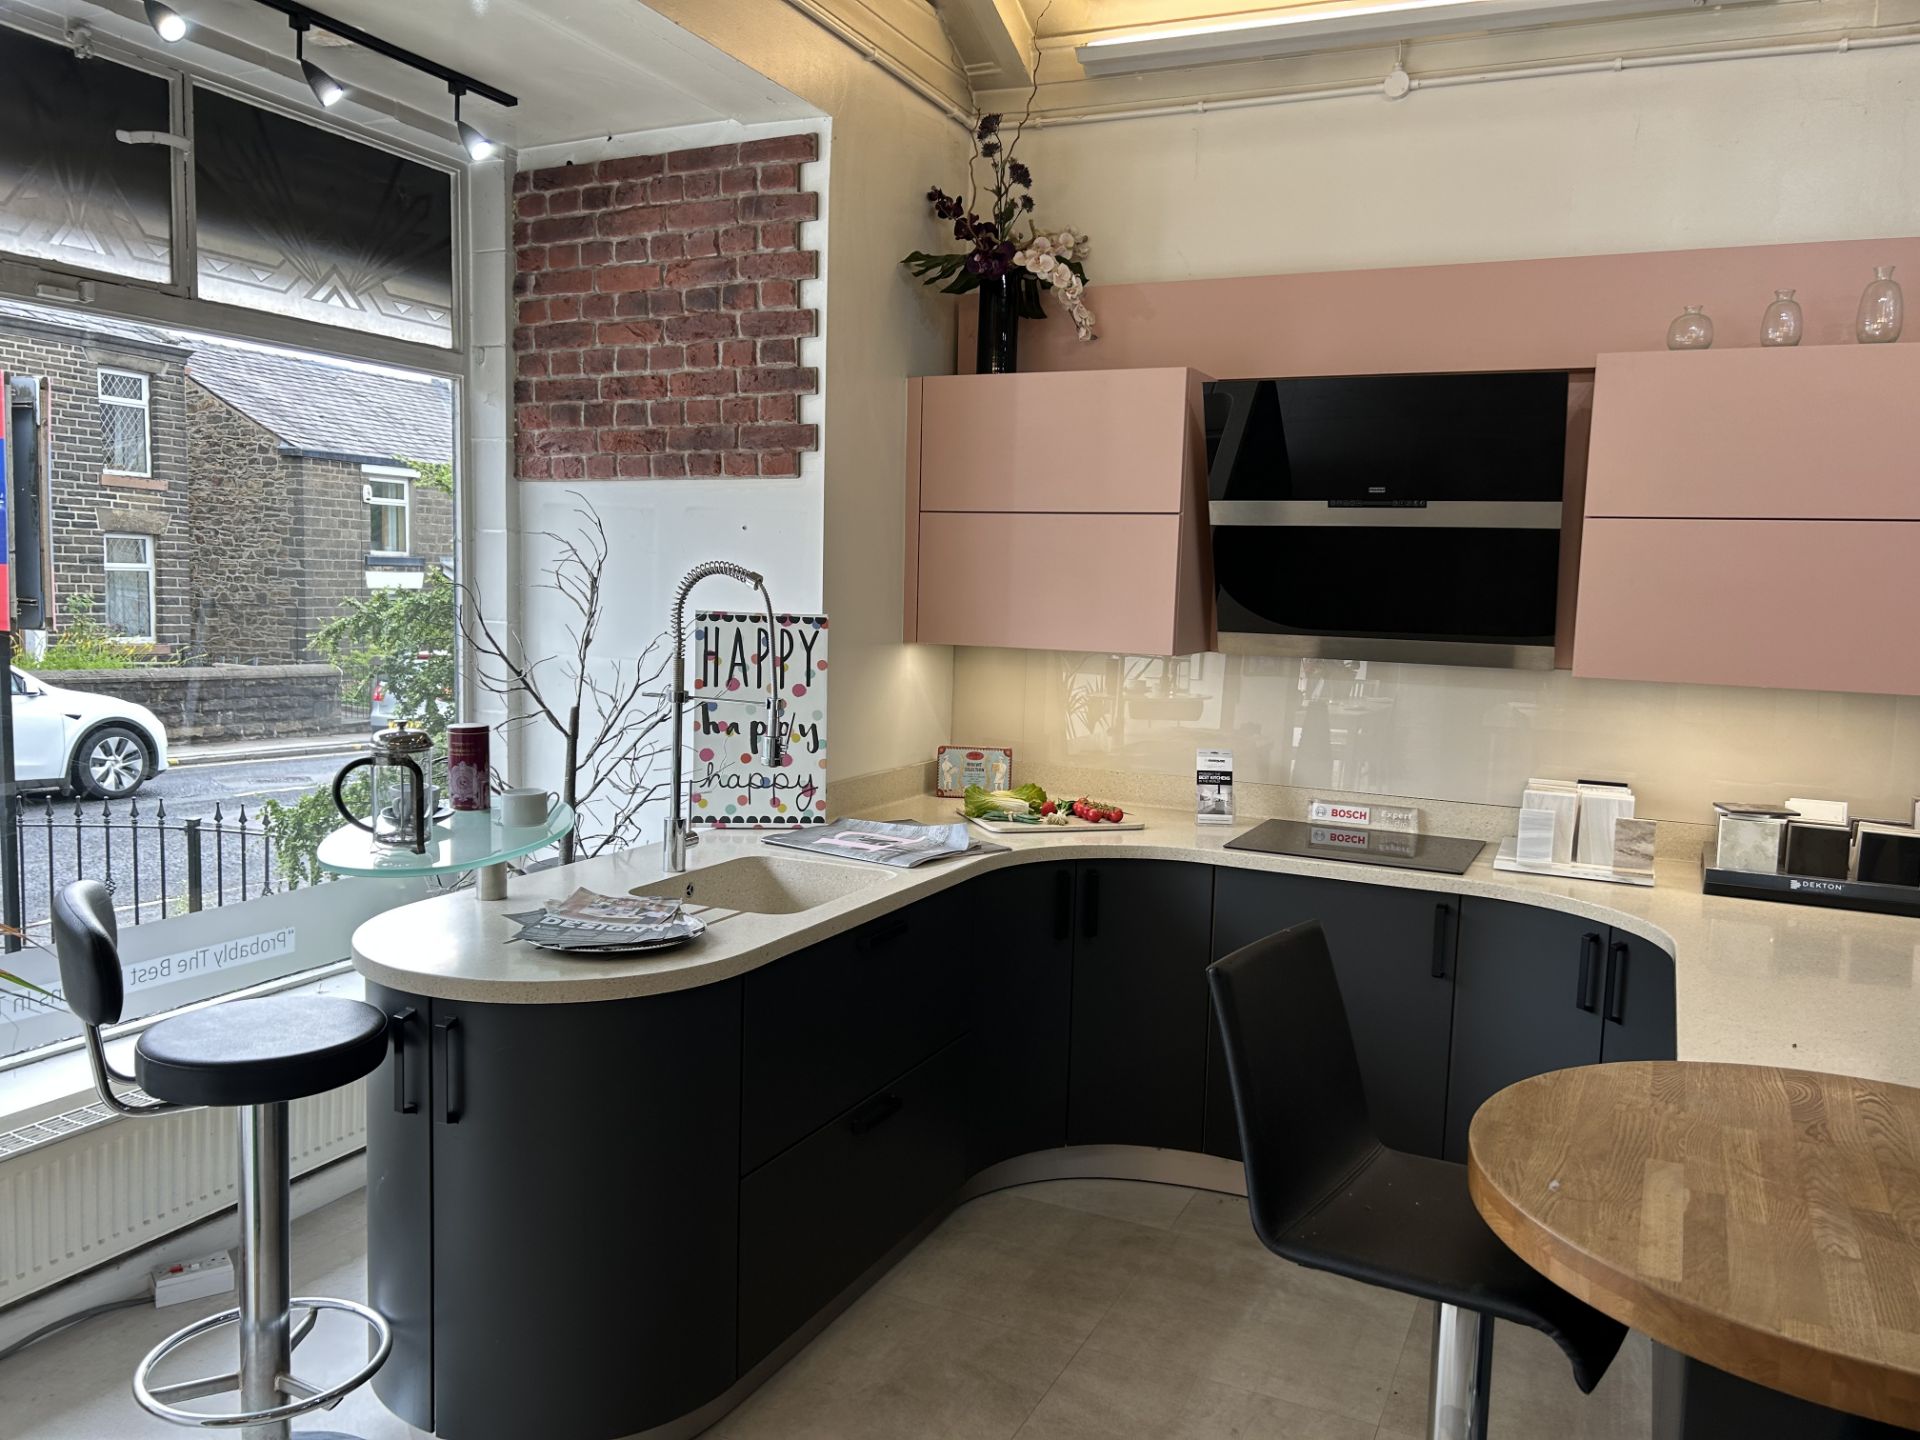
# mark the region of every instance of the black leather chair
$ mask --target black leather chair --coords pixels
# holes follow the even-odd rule
[[[123,983],[112,897],[98,881],[77,881],[54,897],[52,928],[68,1007],[82,1021],[96,1085],[106,1105],[125,1115],[150,1116],[208,1107],[232,1107],[238,1116],[240,1252],[236,1276],[238,1307],[205,1318],[165,1338],[141,1363],[134,1380],[134,1396],[148,1412],[179,1425],[240,1429],[247,1440],[288,1440],[292,1419],[334,1404],[377,1372],[392,1347],[388,1322],[365,1305],[331,1297],[291,1297],[288,1101],[347,1085],[377,1069],[385,1052],[386,1018],[371,1005],[338,997],[277,995],[223,1002],[153,1024],[137,1039],[133,1077],[110,1068],[99,1028],[119,1021],[123,1006]],[[342,1382],[323,1388],[292,1375],[292,1351],[308,1335],[321,1309],[356,1315],[371,1330],[368,1364]],[[233,1372],[156,1386],[151,1373],[170,1352],[196,1337],[226,1325],[238,1325],[238,1364]],[[240,1411],[208,1412],[181,1408],[184,1402],[237,1391]],[[151,1099],[131,1102],[114,1091],[113,1082],[137,1083]],[[352,1440],[335,1432],[302,1432],[298,1440]]]
[[[1345,1008],[1323,929],[1311,922],[1263,939],[1216,962],[1208,971],[1243,1148],[1250,1209],[1255,1232],[1268,1250],[1295,1263],[1438,1302],[1428,1419],[1431,1440],[1483,1440],[1486,1434],[1494,1317],[1544,1330],[1566,1354],[1583,1393],[1597,1385],[1623,1342],[1625,1327],[1556,1287],[1506,1248],[1481,1219],[1470,1200],[1465,1166],[1385,1148],[1372,1130]]]

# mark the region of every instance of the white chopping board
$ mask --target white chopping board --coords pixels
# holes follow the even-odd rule
[[[1138,831],[1146,828],[1144,821],[1130,818],[1117,822],[1090,822],[1069,815],[1066,825],[1030,824],[987,817],[965,817],[963,811],[958,811],[972,824],[995,835],[1027,835],[1054,836],[1077,833],[1100,832]]]

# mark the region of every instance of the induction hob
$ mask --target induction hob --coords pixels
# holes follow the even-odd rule
[[[1272,818],[1226,844],[1225,848],[1306,858],[1343,860],[1358,863],[1457,875],[1465,873],[1485,846],[1483,841],[1454,837],[1411,833]]]

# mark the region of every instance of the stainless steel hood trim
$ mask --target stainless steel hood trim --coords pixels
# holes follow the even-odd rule
[[[1555,668],[1555,646],[1461,641],[1438,641],[1396,637],[1338,637],[1222,631],[1218,637],[1218,653],[1286,658],[1306,658],[1351,661],[1399,662],[1470,667],[1548,671]]]
[[[1526,530],[1560,530],[1563,524],[1563,503],[1559,501],[1431,501],[1422,506],[1369,505],[1333,506],[1324,501],[1252,501],[1212,500],[1209,506],[1210,523],[1217,527],[1260,527],[1311,526],[1372,529],[1391,527]]]

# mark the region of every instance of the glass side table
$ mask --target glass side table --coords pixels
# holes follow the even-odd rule
[[[480,900],[504,899],[506,894],[506,862],[552,845],[574,829],[575,815],[571,807],[559,802],[541,826],[509,826],[502,823],[497,810],[456,812],[431,826],[431,839],[424,852],[375,842],[368,832],[351,825],[338,828],[321,841],[316,854],[319,867],[345,875],[374,878],[479,871],[476,894]]]

